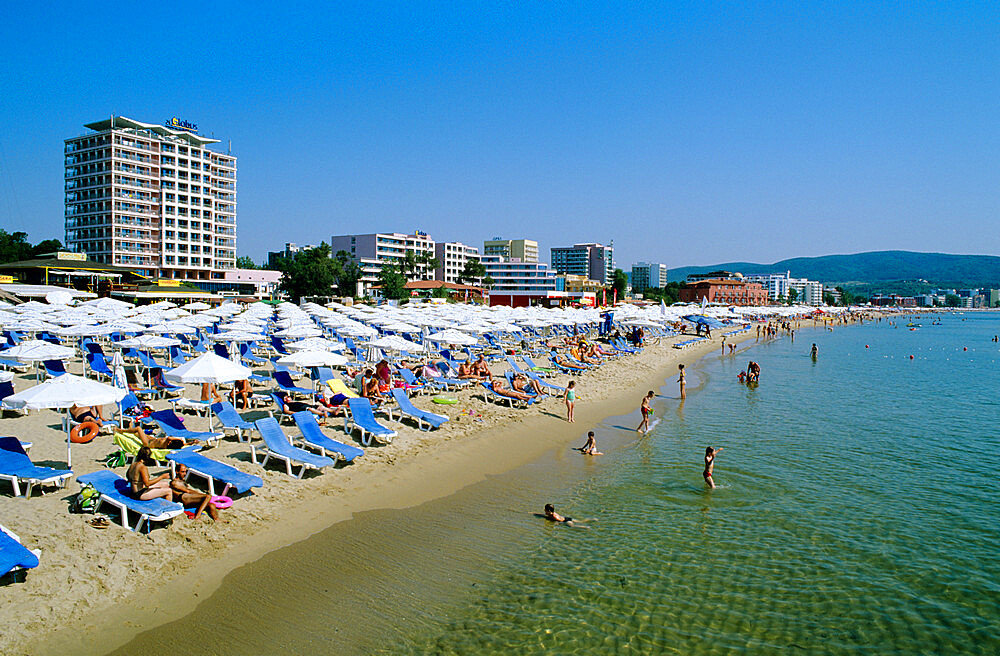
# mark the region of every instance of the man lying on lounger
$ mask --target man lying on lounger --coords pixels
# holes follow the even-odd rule
[[[179,449],[192,444],[197,444],[199,440],[193,440],[185,441],[185,439],[178,437],[152,437],[145,432],[140,425],[136,424],[133,428],[117,428],[114,432],[134,435],[138,437],[143,446],[153,449]]]
[[[516,391],[527,394],[533,394],[539,396],[544,396],[545,394],[537,380],[529,379],[525,374],[518,374],[513,377],[512,386]]]
[[[197,520],[205,510],[213,521],[218,520],[218,510],[211,500],[211,496],[191,488],[186,485],[185,479],[188,473],[188,467],[183,464],[177,464],[175,477],[170,482],[170,487],[173,493],[173,499],[186,507],[198,506],[192,519]]]
[[[571,362],[554,351],[549,358],[555,363],[564,368],[579,371],[587,371],[589,367]]]
[[[517,399],[517,400],[528,401],[533,399],[533,397],[523,392],[506,388],[503,382],[498,379],[493,382],[493,391],[497,394],[503,397]]]

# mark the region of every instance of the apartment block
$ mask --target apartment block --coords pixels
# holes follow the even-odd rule
[[[113,116],[84,126],[89,132],[65,140],[65,241],[68,247],[98,262],[129,268],[140,274],[193,282],[223,280],[226,271],[236,268],[236,156],[212,150],[220,140],[198,135],[196,126],[173,117],[162,125],[141,122],[122,116]]]
[[[503,239],[498,236],[491,240],[485,241],[482,254],[488,256],[499,256],[509,260],[518,260],[525,263],[531,263],[538,262],[539,250],[537,241],[525,239]]]
[[[483,255],[482,260],[487,276],[493,280],[490,290],[497,293],[512,292],[547,292],[556,290],[556,275],[546,263],[530,262],[525,262],[515,259],[509,259],[496,255]]]
[[[331,236],[331,253],[335,254],[342,250],[350,254],[352,260],[359,264],[361,271],[360,294],[371,294],[372,287],[376,285],[383,266],[388,263],[398,264],[405,256],[408,251],[412,251],[415,256],[436,257],[436,243],[426,232],[416,231],[412,234],[394,233],[374,233]],[[434,279],[434,269],[422,264],[417,266],[415,272],[403,272],[409,281]]]
[[[659,263],[638,262],[632,265],[630,280],[633,292],[641,292],[648,288],[663,288],[667,283],[667,268],[665,264]]]
[[[469,260],[477,260],[481,258],[478,248],[466,245],[460,242],[436,242],[435,247],[435,256],[440,266],[434,270],[434,279],[450,283],[460,283],[459,278]],[[479,284],[479,279],[472,284]]]
[[[583,276],[589,279],[597,281],[605,285],[613,284],[614,261],[613,256],[613,242],[608,247],[597,243],[576,244],[570,247],[557,247],[551,248],[551,257],[552,267],[557,273]]]

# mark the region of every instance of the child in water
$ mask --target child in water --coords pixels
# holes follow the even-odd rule
[[[705,453],[703,477],[707,485],[712,489],[716,488],[713,478],[714,461],[716,456],[724,448],[720,447],[718,449],[708,446]]]
[[[589,431],[586,443],[583,447],[578,448],[579,451],[585,455],[603,455],[603,453],[597,450],[595,435],[594,431]]]
[[[642,418],[640,425],[636,428],[637,432],[645,432],[649,430],[649,416],[652,412],[650,404],[655,395],[653,391],[648,391],[647,395],[643,397],[640,407]]]
[[[544,517],[548,520],[557,523],[563,523],[567,525],[582,528],[589,528],[586,526],[576,522],[570,517],[561,515],[555,511],[553,504],[549,503],[544,506]]]

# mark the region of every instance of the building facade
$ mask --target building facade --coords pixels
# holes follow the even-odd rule
[[[65,242],[72,251],[85,254],[97,262],[128,268],[142,275],[194,282],[224,279],[225,272],[236,267],[236,156],[209,149],[220,141],[197,135],[197,127],[174,118],[162,125],[145,123],[120,116],[113,117],[85,125],[89,133],[65,140]]]
[[[666,286],[667,282],[667,268],[665,264],[659,263],[653,263],[639,262],[632,265],[630,279],[631,287],[634,292],[641,292],[648,288],[662,288]]]
[[[460,242],[436,242],[435,247],[435,257],[438,261],[439,266],[434,271],[434,280],[457,284],[462,273],[468,261],[481,259],[478,248],[466,245]],[[471,283],[475,285],[481,284],[481,280],[477,279]]]
[[[383,266],[388,263],[399,264],[403,259],[408,251],[412,251],[416,257],[431,258],[435,257],[436,245],[433,239],[423,231],[416,231],[412,234],[394,233],[378,233],[338,235],[331,238],[331,255],[342,250],[350,254],[352,260],[358,264],[361,270],[361,278],[359,282],[359,295],[370,295],[373,287],[379,283],[378,279]],[[402,271],[408,282],[418,280],[434,280],[434,270],[425,264],[418,264],[412,272]]]
[[[695,282],[687,283],[680,288],[678,299],[683,302],[700,302],[704,300],[710,303],[721,303],[729,305],[754,306],[768,305],[768,293],[760,283],[728,279],[708,279]]]
[[[484,241],[482,255],[500,256],[509,261],[515,259],[527,263],[538,262],[539,250],[537,241],[525,239],[502,239],[496,236],[493,240]]]
[[[487,277],[491,278],[493,282],[490,288],[490,292],[547,292],[556,290],[556,275],[546,263],[530,262],[524,262],[495,255],[483,255],[482,261]]]
[[[557,273],[564,274],[579,275],[599,282],[605,285],[613,284],[614,261],[613,242],[608,247],[597,243],[576,244],[570,247],[557,247],[551,248],[551,257],[552,267]]]

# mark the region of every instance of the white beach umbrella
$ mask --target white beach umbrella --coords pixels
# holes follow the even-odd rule
[[[148,349],[158,349],[181,344],[180,340],[173,338],[163,337],[159,335],[147,335],[146,334],[116,342],[113,346],[122,347]]]
[[[200,302],[195,302],[184,305],[183,308],[190,311],[194,311],[207,310],[211,308],[210,304],[198,301]]]
[[[235,363],[211,352],[207,352],[179,367],[164,372],[164,377],[172,382],[191,383],[210,383],[214,384],[227,383],[248,378],[253,373],[249,368]]]
[[[396,335],[382,337],[369,343],[369,347],[375,347],[388,350],[399,351],[420,351],[424,348],[421,345]]]
[[[125,390],[72,374],[65,374],[8,397],[3,402],[4,407],[29,409],[62,408],[67,409],[67,467],[71,467],[71,450],[69,408],[74,405],[83,406],[96,406],[119,402],[127,394]]]
[[[429,341],[461,346],[469,346],[477,344],[479,340],[471,335],[462,332],[453,328],[449,328],[429,335],[425,339]]]
[[[207,352],[177,368],[164,372],[164,377],[169,381],[181,383],[202,383],[219,384],[248,379],[252,373],[250,369],[242,365],[221,357],[211,352]],[[212,413],[208,412],[209,431],[212,431]]]
[[[22,362],[38,362],[48,360],[65,360],[75,356],[75,349],[53,344],[40,340],[26,340],[16,346],[0,351],[0,357],[12,358]],[[37,363],[36,365],[36,380],[37,378]]]
[[[330,367],[341,366],[347,363],[347,358],[342,355],[333,353],[327,351],[311,350],[304,350],[281,357],[277,361],[279,364],[300,367]]]
[[[290,351],[312,350],[327,351],[340,351],[344,350],[345,346],[344,342],[334,341],[319,337],[311,337],[300,341],[284,344],[285,348]]]
[[[58,290],[47,292],[45,297],[47,302],[52,305],[68,306],[73,303],[73,296],[68,291]]]
[[[314,325],[294,325],[273,334],[279,337],[317,337],[323,335],[322,331]]]

